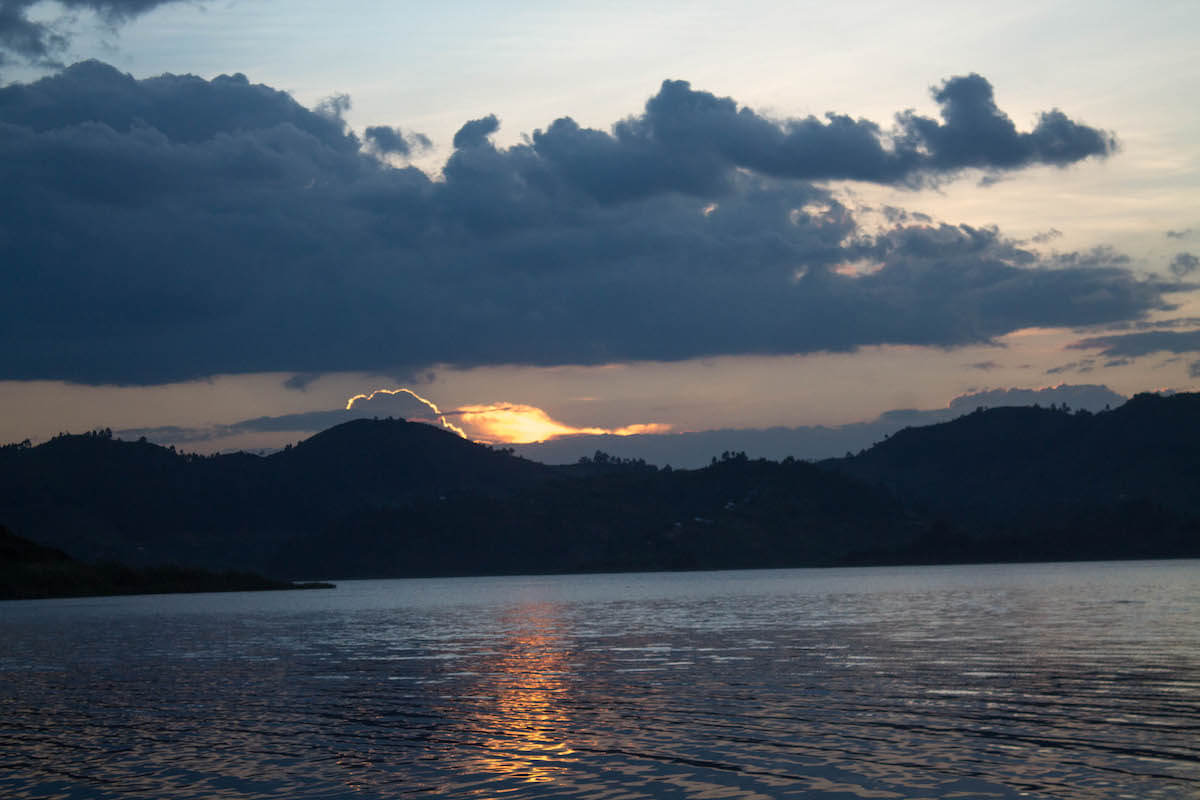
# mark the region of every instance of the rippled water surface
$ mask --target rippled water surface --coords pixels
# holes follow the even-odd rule
[[[344,582],[333,591],[21,601],[0,604],[0,796],[11,798],[365,798],[406,796],[636,798],[1200,798],[1200,562],[1191,561]]]

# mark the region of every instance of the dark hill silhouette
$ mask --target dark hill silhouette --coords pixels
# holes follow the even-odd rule
[[[331,577],[634,569],[794,566],[822,564],[1200,555],[1200,395],[1139,395],[1115,411],[1093,414],[1034,408],[985,409],[947,423],[902,431],[858,456],[815,465],[790,459],[775,463],[728,452],[704,470],[674,470],[598,455],[574,466],[550,467],[462,439],[436,427],[393,419],[349,421],[268,457],[240,454],[198,457],[147,443],[114,440],[108,430],[0,448],[0,519],[39,542],[85,559],[257,570],[279,577]]]
[[[214,573],[202,570],[169,566],[134,569],[117,563],[86,564],[75,560],[59,549],[42,546],[20,536],[0,525],[0,600],[121,594],[145,594],[311,588],[333,588],[331,584],[296,584],[268,579],[260,575],[242,572]]]
[[[1018,556],[1085,557],[1200,554],[1200,539],[1194,534],[1200,513],[1200,394],[1180,394],[1167,397],[1142,393],[1115,410],[1095,414],[1033,407],[984,409],[946,423],[904,430],[860,455],[831,461],[824,465],[886,490],[943,522],[943,527],[993,541],[989,557],[1005,557],[997,542],[1009,541]]]
[[[338,514],[362,506],[389,506],[464,494],[501,495],[548,480],[554,473],[552,468],[468,441],[448,431],[424,424],[391,419],[378,420],[358,419],[323,431],[291,448],[270,455],[263,466],[280,492],[294,494],[294,486],[305,485],[305,499],[319,505],[324,513]]]
[[[138,565],[172,562],[218,568],[250,566],[270,570],[272,558],[285,542],[360,509],[399,506],[449,496],[504,493],[550,479],[552,469],[463,439],[428,425],[397,420],[356,420],[331,428],[289,449],[264,457],[241,453],[201,458],[148,443],[115,440],[108,431],[59,436],[39,446],[11,445],[0,449],[0,518],[38,541],[65,549],[88,561],[107,559]]]
[[[926,528],[897,502],[853,480],[804,462],[749,460],[742,455],[726,454],[725,458],[702,470],[660,470],[637,463],[590,463],[567,468],[560,479],[502,497],[463,497],[456,501],[364,512],[350,517],[291,548],[282,558],[295,560],[287,572],[302,572],[301,566],[322,559],[337,577],[374,577],[404,575],[603,571],[820,565],[844,562],[853,553],[907,542],[922,534]]]

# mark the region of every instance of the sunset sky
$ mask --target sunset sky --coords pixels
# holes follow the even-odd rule
[[[527,442],[579,433],[602,437],[867,423],[895,409],[943,410],[965,394],[1087,385],[1070,399],[1200,388],[1200,3],[1071,2],[810,4],[767,2],[554,3],[73,0],[63,3],[0,1],[0,442],[106,427],[199,451],[279,447],[354,414],[393,414],[429,421],[489,443]]]

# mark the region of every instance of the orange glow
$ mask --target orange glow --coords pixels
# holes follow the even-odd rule
[[[507,443],[516,444],[538,442],[562,436],[584,434],[625,436],[629,435],[667,432],[672,426],[658,423],[636,424],[614,429],[595,427],[576,427],[554,420],[542,409],[529,405],[506,403],[494,403],[485,405],[471,405],[463,406],[451,412],[459,417],[463,425],[471,431],[471,438],[488,443]]]
[[[504,402],[461,406],[455,410],[443,411],[432,401],[407,388],[393,390],[380,389],[350,397],[345,410],[352,410],[359,404],[368,402],[380,395],[391,396],[406,394],[428,407],[441,425],[464,438],[489,444],[520,444],[538,442],[569,435],[615,435],[622,436],[667,433],[672,425],[659,423],[639,423],[613,429],[597,427],[575,427],[553,419],[543,410],[534,406]],[[459,426],[451,422],[446,417],[458,417]]]
[[[879,271],[884,267],[882,263],[868,259],[859,259],[859,260],[843,262],[835,266],[833,271],[838,274],[843,276],[855,278],[873,274]]]
[[[490,733],[474,766],[483,771],[528,783],[551,783],[561,775],[564,762],[569,762],[574,752],[565,739],[565,732],[571,729],[567,706],[563,701],[570,688],[562,676],[570,672],[570,655],[552,605],[532,603],[516,609],[507,620],[504,645],[495,660],[481,666],[483,671],[496,677],[490,688],[492,702],[479,708],[476,725]]]

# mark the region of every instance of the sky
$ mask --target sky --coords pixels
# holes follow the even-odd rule
[[[0,441],[106,428],[201,452],[282,446],[353,415],[400,415],[545,459],[571,460],[594,449],[690,464],[709,446],[818,457],[860,447],[901,424],[985,405],[1055,401],[1096,409],[1141,391],[1200,389],[1200,60],[1193,55],[1200,13],[1197,3],[852,3],[440,3],[106,0],[0,1]]]

